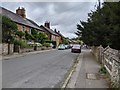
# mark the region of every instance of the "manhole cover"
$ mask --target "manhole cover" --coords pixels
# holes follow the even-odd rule
[[[98,79],[98,75],[93,73],[87,73],[86,77],[87,75],[87,79],[96,80]]]

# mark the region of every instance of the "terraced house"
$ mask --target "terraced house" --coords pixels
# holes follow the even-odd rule
[[[40,29],[41,27],[48,36],[49,40],[57,42],[55,44],[55,46],[58,46],[60,43],[60,38],[59,40],[60,35],[55,32],[55,31],[50,28],[50,22],[46,21],[43,26],[42,24],[40,27]]]
[[[0,7],[1,11],[0,14],[1,14],[9,18],[17,24],[18,30],[19,31],[24,31],[22,32],[27,31],[30,33],[31,33],[31,30],[32,28],[37,30],[41,32],[43,32],[43,30],[33,21],[27,18],[26,17],[25,9],[22,7],[21,9],[20,6],[17,10],[16,8],[16,13],[10,11],[2,7]]]

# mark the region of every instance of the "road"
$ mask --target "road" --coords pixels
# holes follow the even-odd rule
[[[65,75],[70,68],[73,64],[74,60],[77,58],[78,54],[79,53],[71,53],[70,50],[54,50],[52,51],[44,52],[37,54],[28,55],[23,57],[16,58],[8,60],[3,60],[2,64],[2,68],[3,72],[2,71],[3,84],[3,88],[51,88],[58,87],[60,83],[63,79]]]

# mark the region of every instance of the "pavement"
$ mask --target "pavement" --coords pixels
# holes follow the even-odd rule
[[[92,53],[91,54],[91,50],[89,49],[82,49],[82,51],[80,55],[79,56],[78,60],[79,60],[78,64],[77,64],[75,69],[69,80],[68,84],[67,84],[66,88],[109,88],[108,83],[106,79],[100,77],[99,70],[101,66],[96,60]]]
[[[9,59],[22,57],[28,55],[32,54],[30,55],[34,54],[38,54],[44,52],[55,50],[57,49],[48,49],[50,50],[46,50],[36,51],[31,52],[19,53],[13,53],[15,54],[1,56],[2,58],[2,60],[9,60]]]

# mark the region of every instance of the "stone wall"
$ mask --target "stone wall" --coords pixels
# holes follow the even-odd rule
[[[0,55],[2,55],[2,44],[0,42]]]
[[[31,52],[34,51],[34,48],[23,48],[25,49],[20,49],[19,53]]]
[[[101,46],[99,47],[92,47],[92,52],[95,56],[98,61],[102,64],[104,65],[110,76],[112,82],[116,83],[117,87],[118,86],[120,85],[120,59],[118,57],[118,50],[113,49],[108,46],[109,47],[104,48]]]
[[[13,54],[14,50],[13,52],[14,48],[14,45],[12,44],[10,44],[10,51],[8,49],[8,44],[7,43],[3,43],[2,46],[2,55],[7,55],[8,54],[8,50],[9,52],[9,54]]]

